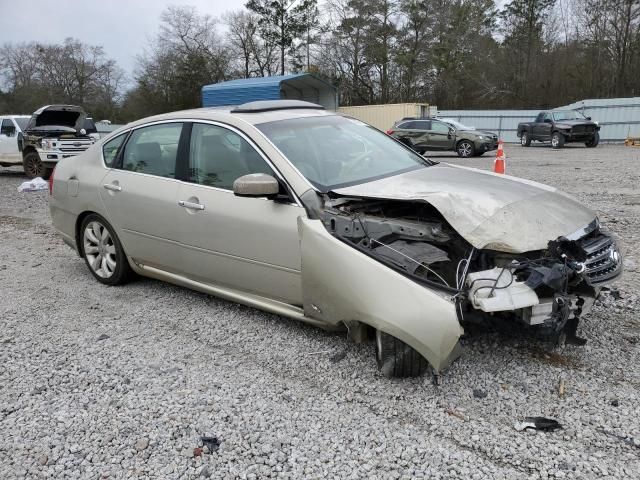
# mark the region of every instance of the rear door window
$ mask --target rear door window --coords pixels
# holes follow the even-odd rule
[[[399,124],[397,128],[400,129],[413,129],[415,128],[414,125],[415,122],[411,121],[407,121]]]
[[[433,122],[426,120],[415,121],[415,129],[422,130],[426,131],[431,130],[431,123]]]
[[[449,133],[449,126],[446,124],[442,122],[432,121],[431,130],[432,131],[436,133],[447,134]]]
[[[177,152],[183,125],[182,123],[167,123],[138,128],[132,132],[124,148],[122,166],[124,170],[170,178],[175,178]]]

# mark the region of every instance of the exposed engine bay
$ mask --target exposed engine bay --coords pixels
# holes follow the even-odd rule
[[[326,229],[335,237],[411,279],[443,294],[455,301],[460,323],[492,324],[498,321],[517,322],[524,327],[534,327],[540,334],[581,344],[585,342],[575,336],[580,317],[589,310],[599,293],[600,287],[616,278],[622,272],[622,259],[614,238],[595,222],[572,235],[550,240],[546,249],[518,254],[475,248],[453,229],[435,208],[424,202],[335,197],[326,200],[321,217]]]

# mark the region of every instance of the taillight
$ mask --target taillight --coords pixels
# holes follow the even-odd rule
[[[386,134],[391,135],[394,133],[394,130],[390,129],[389,128],[386,132]]]
[[[55,166],[48,180],[49,186],[49,192],[51,196],[53,193],[54,180],[55,170]]]

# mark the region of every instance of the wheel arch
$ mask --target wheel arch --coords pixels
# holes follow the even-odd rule
[[[454,301],[446,296],[418,284],[333,237],[318,220],[304,219],[300,216],[298,223],[301,240],[302,265],[303,306],[305,315],[332,325],[343,322],[349,327],[349,322],[358,322],[386,333],[401,340],[422,355],[437,373],[441,371],[460,355],[459,337],[464,333],[459,323]]]
[[[22,154],[23,161],[25,159],[26,155],[28,155],[30,153],[38,153],[35,147],[31,146],[25,146],[21,152]]]
[[[87,210],[82,212],[77,216],[75,224],[74,233],[74,237],[76,242],[77,248],[78,253],[80,257],[84,258],[84,253],[82,241],[81,231],[81,227],[83,222],[86,217],[92,214],[100,215],[96,211]]]

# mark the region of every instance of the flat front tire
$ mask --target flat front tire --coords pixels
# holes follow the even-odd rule
[[[400,340],[380,330],[376,330],[376,356],[378,367],[384,376],[389,377],[416,377],[425,373],[428,369],[428,364],[425,358],[421,356],[418,352],[408,345]]]
[[[82,252],[86,263],[93,276],[101,283],[108,285],[117,285],[125,283],[131,277],[131,269],[121,244],[110,224],[103,218],[96,214],[91,214],[82,220],[80,235]]]

